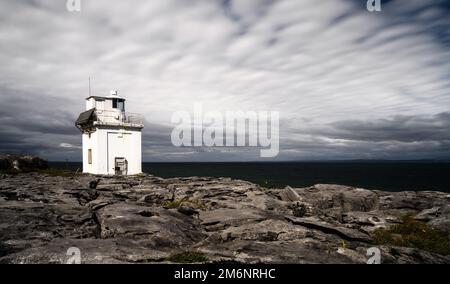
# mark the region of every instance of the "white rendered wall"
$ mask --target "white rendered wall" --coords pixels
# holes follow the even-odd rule
[[[128,153],[129,161],[127,157],[128,163],[128,174],[137,174],[142,173],[142,165],[141,154],[142,156],[141,147],[141,131],[139,130],[132,130],[134,131],[129,131],[130,133],[129,139],[130,149]]]
[[[86,110],[88,110],[94,108],[95,108],[100,111],[104,110],[109,111],[117,111],[117,109],[114,109],[112,106],[112,99],[102,98],[98,98],[92,97],[86,100]]]
[[[97,144],[97,135],[93,132],[91,135],[83,133],[82,135],[82,139],[83,167],[83,172],[88,173],[94,173],[96,167],[97,161],[95,157],[96,152],[93,150],[95,144]],[[92,149],[92,162],[93,163],[89,164],[88,157],[88,149]]]
[[[94,98],[90,98],[86,100],[86,110],[88,110],[96,107],[96,103]]]
[[[107,128],[97,128],[95,132],[93,132],[89,138],[88,134],[83,134],[83,172],[95,174],[106,174],[115,175],[115,157],[122,157],[126,159],[128,163],[128,175],[138,174],[142,172],[141,159],[141,133],[140,129],[127,129],[125,130],[118,127],[109,127]],[[88,149],[92,149],[92,164],[88,164]]]
[[[88,134],[83,133],[82,136],[82,154],[83,168],[83,172],[86,173],[92,173],[92,165],[88,163],[88,149],[91,148],[91,142],[88,138]]]

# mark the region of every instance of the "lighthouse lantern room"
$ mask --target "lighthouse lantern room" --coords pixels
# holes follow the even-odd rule
[[[141,131],[144,127],[143,122],[143,115],[131,113],[125,111],[125,99],[119,96],[116,91],[111,91],[110,96],[91,96],[86,99],[86,110],[80,114],[75,124],[82,133],[83,172],[95,174],[120,175],[131,175],[141,173]]]

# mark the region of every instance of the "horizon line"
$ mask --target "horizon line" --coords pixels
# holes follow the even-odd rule
[[[290,160],[268,161],[260,161],[256,160],[242,161],[144,161],[141,163],[300,163],[335,162],[450,162],[450,159],[339,159],[335,160]],[[82,163],[82,161],[76,161],[54,160],[48,160],[48,162],[71,163]]]

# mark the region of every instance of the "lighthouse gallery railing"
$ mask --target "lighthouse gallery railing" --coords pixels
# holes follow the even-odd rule
[[[144,121],[144,119],[143,115],[135,113],[115,111],[103,110],[95,110],[95,121],[106,124],[124,124],[143,125]]]

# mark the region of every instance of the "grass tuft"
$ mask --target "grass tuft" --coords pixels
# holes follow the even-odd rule
[[[175,201],[168,201],[162,202],[162,204],[161,205],[166,208],[173,209],[178,208],[183,204],[183,200],[179,200]]]
[[[166,201],[161,203],[162,206],[169,209],[176,209],[182,206],[183,205],[187,205],[192,207],[196,209],[199,209],[206,210],[206,206],[205,205],[200,199],[196,198],[194,199],[184,199],[172,201]]]
[[[443,255],[450,255],[450,242],[449,235],[446,233],[435,229],[423,222],[415,220],[413,216],[409,215],[402,218],[402,223],[393,226],[387,229],[378,229],[373,232],[373,237],[376,244],[416,248]]]

